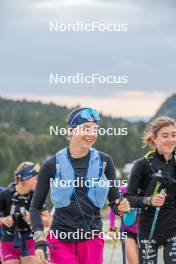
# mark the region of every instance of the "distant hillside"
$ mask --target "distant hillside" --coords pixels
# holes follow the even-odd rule
[[[166,100],[161,106],[157,112],[154,117],[157,117],[163,115],[169,116],[176,119],[176,94],[173,95]]]
[[[69,111],[72,110],[65,107],[60,107],[53,104],[43,104],[39,102],[17,101],[9,100],[0,98],[0,177],[0,185],[5,185],[12,181],[14,176],[14,171],[19,162],[30,160],[34,162],[41,162],[59,150],[67,145],[67,141],[65,137],[60,135],[56,136],[49,136],[49,129],[50,125],[62,127],[66,127],[66,121]],[[128,136],[119,136],[115,135],[111,136],[99,136],[96,145],[96,147],[102,151],[112,155],[114,162],[117,167],[121,167],[126,163],[131,162],[141,156],[144,150],[141,149],[142,141],[141,139],[146,123],[142,121],[132,123],[126,120],[102,116],[101,127],[107,128],[110,127],[118,129],[124,128],[128,128]]]

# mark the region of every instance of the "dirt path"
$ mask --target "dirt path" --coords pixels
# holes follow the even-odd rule
[[[122,257],[121,244],[119,240],[116,242],[114,247],[114,242],[111,240],[106,240],[105,242],[104,259],[104,264],[122,264]],[[159,255],[158,264],[164,264],[163,260],[162,259],[162,253],[160,249]],[[108,221],[106,220],[104,220],[104,232],[108,232]],[[119,223],[117,220],[117,227]]]

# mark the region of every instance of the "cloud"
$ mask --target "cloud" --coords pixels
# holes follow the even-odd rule
[[[176,49],[175,44],[176,40],[175,1],[171,0],[152,1],[134,0],[136,1],[124,0],[88,0],[84,1],[78,0],[30,0],[26,1],[18,0],[5,0],[0,11],[2,32],[1,33],[2,38],[0,54],[1,58],[0,89],[0,94],[37,97],[37,96],[46,97],[51,95],[56,96],[62,96],[66,98],[70,96],[77,96],[77,98],[88,98],[102,100],[107,97],[111,98],[119,93],[123,93],[127,90],[132,92],[137,91],[146,93],[156,91],[160,93],[165,93],[172,94],[175,90],[176,77],[175,74],[175,57]],[[52,72],[69,75],[81,72],[85,74],[98,73],[106,75],[111,74],[115,74],[128,75],[129,82],[128,87],[106,86],[91,86],[83,85],[75,86],[67,85],[63,86],[51,87],[48,82],[48,76]],[[79,20],[88,23],[92,21],[98,21],[106,23],[128,23],[128,33],[92,32],[49,33],[49,23],[52,19],[64,23],[74,23]],[[134,97],[130,98],[135,102]]]

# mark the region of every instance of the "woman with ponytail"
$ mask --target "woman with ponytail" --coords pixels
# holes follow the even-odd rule
[[[132,170],[127,189],[127,194],[126,196],[130,202],[131,207],[140,208],[139,225],[140,263],[142,264],[157,263],[157,258],[158,250],[160,246],[164,247],[163,253],[164,263],[169,264],[176,262],[176,155],[175,151],[176,143],[176,124],[174,120],[166,116],[161,116],[151,122],[145,131],[143,141],[144,145],[149,147],[150,151],[143,157],[137,160],[134,165]]]

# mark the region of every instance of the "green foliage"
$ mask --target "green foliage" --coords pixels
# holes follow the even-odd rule
[[[5,186],[14,180],[14,172],[19,163],[27,160],[41,163],[47,158],[53,154],[58,150],[64,147],[68,144],[66,138],[60,135],[49,136],[49,127],[52,126],[66,127],[66,121],[68,114],[71,110],[66,107],[60,107],[53,104],[46,104],[23,101],[16,101],[1,99],[0,97],[0,170],[1,176],[0,184]],[[128,136],[106,136],[99,136],[96,146],[100,150],[112,155],[114,161],[116,166],[121,167],[126,163],[131,162],[141,156],[143,152],[141,148],[142,142],[141,138],[146,124],[143,122],[131,123],[126,120],[102,116],[101,127],[107,128],[112,127],[117,129],[119,128],[128,128]]]

